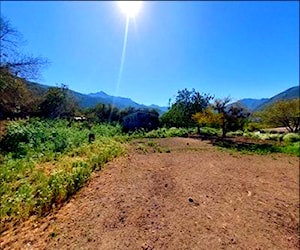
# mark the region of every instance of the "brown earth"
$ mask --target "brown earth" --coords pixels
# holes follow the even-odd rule
[[[89,183],[76,194],[65,206],[43,218],[37,219],[33,218],[0,235],[1,249],[149,249],[299,249],[299,158],[280,154],[261,155],[252,155],[218,149],[205,141],[188,138],[169,138],[171,139],[143,140],[131,143],[128,155],[117,159],[107,164],[104,170],[94,174]]]

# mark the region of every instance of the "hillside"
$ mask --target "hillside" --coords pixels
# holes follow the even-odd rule
[[[149,108],[156,109],[161,114],[167,111],[167,107],[158,106],[153,104],[148,106],[147,105],[139,104],[135,102],[129,98],[121,97],[117,97],[109,95],[102,91],[96,93],[84,94],[71,90],[70,89],[70,93],[78,102],[80,107],[82,108],[93,107],[98,103],[109,104],[113,104],[117,107],[121,109],[128,107],[141,108]],[[26,84],[31,91],[38,95],[43,95],[47,90],[50,86],[44,85],[38,83],[27,81]]]
[[[261,104],[262,105],[257,106],[255,110],[260,110],[266,107],[267,106],[272,104],[277,101],[282,100],[289,100],[299,98],[299,86],[294,86],[296,87],[292,87],[272,97],[267,101],[266,102]]]
[[[167,111],[167,107],[164,107],[153,104],[148,106],[135,102],[129,98],[114,96],[109,95],[102,91],[94,93],[87,94],[83,94],[72,90],[70,90],[70,94],[73,95],[78,102],[80,107],[84,108],[89,107],[94,107],[98,103],[113,104],[117,107],[122,109],[127,107],[142,108],[152,108],[158,110],[160,114],[161,114]],[[294,86],[270,98],[255,99],[251,98],[245,98],[238,101],[250,111],[255,111],[260,110],[269,105],[279,100],[288,100],[296,98],[299,98],[299,86]],[[49,86],[27,81],[26,83],[29,89],[40,95],[44,94],[50,86]]]
[[[243,99],[239,101],[242,105],[246,107],[250,110],[254,110],[259,106],[263,105],[265,103],[269,100],[268,98],[258,99],[248,98],[244,98],[246,99]]]
[[[279,100],[289,100],[297,98],[299,98],[299,86],[294,86],[270,98],[256,99],[247,98],[239,100],[240,103],[251,111],[256,111],[260,110],[269,105]]]

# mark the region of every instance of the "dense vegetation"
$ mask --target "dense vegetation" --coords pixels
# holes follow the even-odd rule
[[[125,147],[120,143],[121,126],[116,126],[96,124],[89,128],[86,123],[70,123],[65,120],[48,120],[32,119],[11,122],[7,129],[6,135],[2,138],[1,145],[0,198],[1,207],[0,212],[1,222],[26,218],[32,214],[42,214],[50,210],[53,206],[61,204],[64,201],[80,188],[88,179],[93,170],[100,169],[104,163],[125,152]],[[95,140],[92,144],[88,142],[88,136],[91,132],[95,135]]]

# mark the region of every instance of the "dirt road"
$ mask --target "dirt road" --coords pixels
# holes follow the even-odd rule
[[[104,170],[94,174],[90,182],[83,188],[64,206],[58,211],[36,221],[32,219],[3,234],[0,239],[1,248],[10,249],[178,249],[298,249],[299,211],[299,161],[297,157],[275,154],[263,156],[242,154],[219,150],[207,142],[188,138],[172,138],[140,142],[136,141],[131,145],[128,155],[107,164]]]

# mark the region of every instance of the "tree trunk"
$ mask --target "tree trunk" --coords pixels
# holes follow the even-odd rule
[[[224,122],[222,125],[222,141],[226,136],[226,125]]]
[[[197,132],[199,136],[200,134],[200,127],[201,126],[197,125]]]

